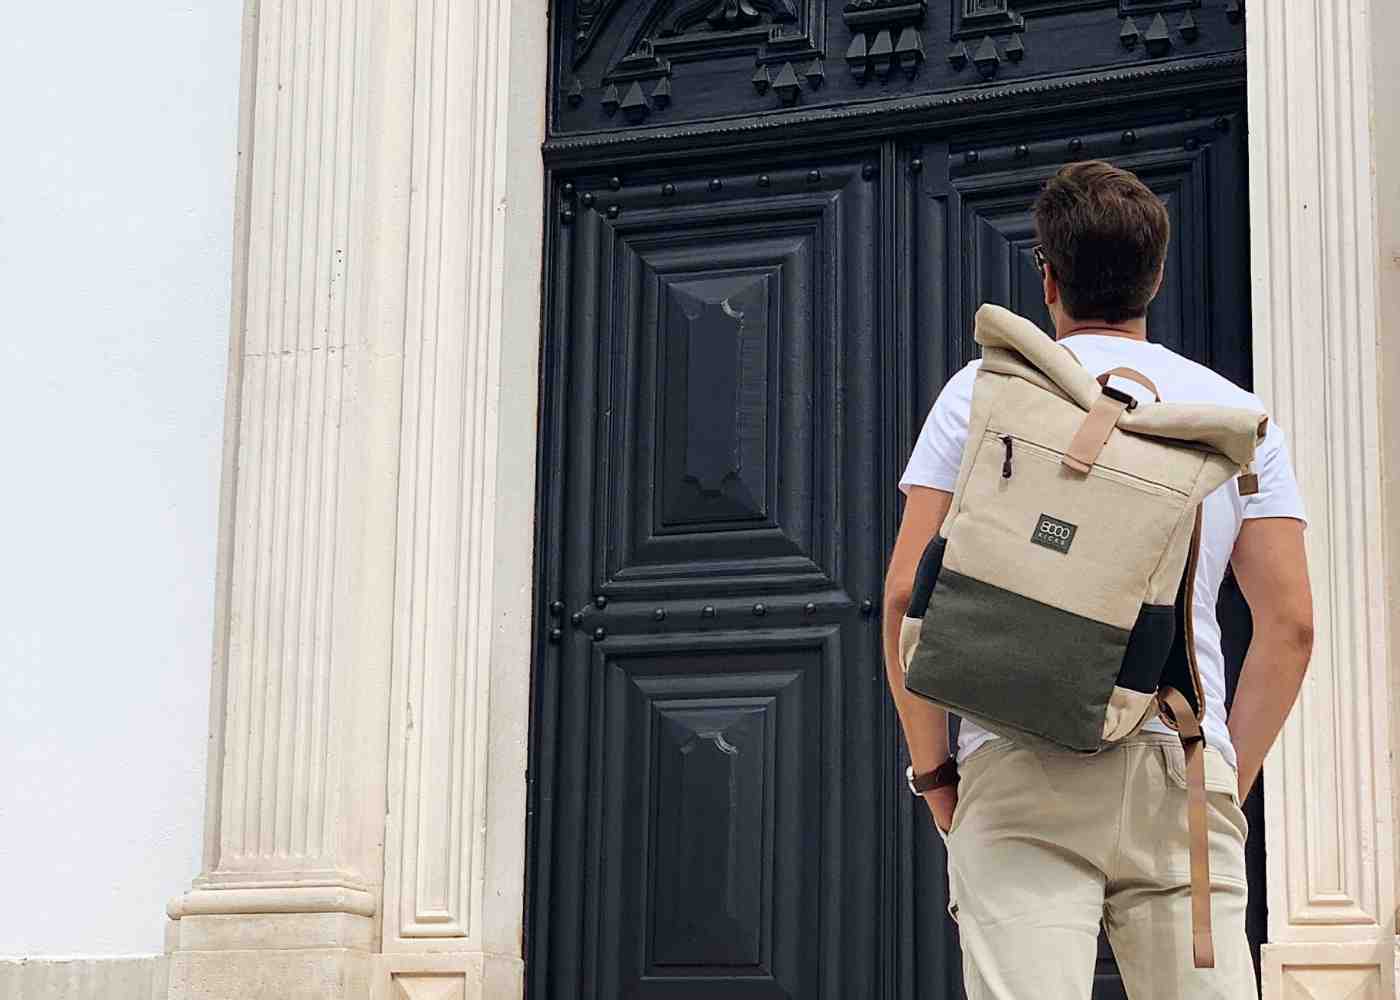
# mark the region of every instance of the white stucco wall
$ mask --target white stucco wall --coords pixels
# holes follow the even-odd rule
[[[8,5],[0,35],[0,88],[5,152],[0,157],[0,887],[0,955],[119,954],[161,950],[165,905],[199,869],[212,617],[216,516],[228,331],[241,3],[182,0],[74,0]]]

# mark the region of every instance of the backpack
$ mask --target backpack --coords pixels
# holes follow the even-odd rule
[[[1245,409],[1163,402],[1150,378],[1119,367],[1095,379],[1068,350],[1022,316],[988,303],[977,310],[974,337],[984,351],[974,387],[968,436],[949,512],[921,557],[899,642],[907,689],[998,734],[1039,750],[1093,754],[1128,737],[1157,714],[1182,738],[1187,764],[1194,959],[1196,967],[1213,967],[1201,722],[1205,703],[1195,657],[1192,599],[1200,540],[1202,500],[1235,474],[1244,495],[1258,491],[1250,466],[1268,418]],[[1134,382],[1150,391],[1155,402],[1144,403],[1108,384],[1114,376]]]

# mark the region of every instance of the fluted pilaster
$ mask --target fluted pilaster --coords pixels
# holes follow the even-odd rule
[[[1308,543],[1316,612],[1316,651],[1300,700],[1265,768],[1270,938],[1264,954],[1265,997],[1392,997],[1395,913],[1387,659],[1386,571],[1381,543],[1376,192],[1372,173],[1369,5],[1329,0],[1265,0],[1249,6],[1250,167],[1255,381],[1260,393],[1289,433],[1310,520]]]
[[[413,196],[410,211],[394,652],[383,944],[375,995],[386,998],[505,996],[519,995],[530,611],[529,601],[543,176],[538,149],[543,136],[545,27],[542,11],[526,3],[455,4],[444,0],[417,0],[414,11]]]

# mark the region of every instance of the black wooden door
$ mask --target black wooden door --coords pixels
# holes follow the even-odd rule
[[[880,581],[901,511],[894,485],[923,416],[943,381],[973,354],[969,317],[982,300],[1040,315],[1027,210],[1043,177],[1073,157],[1107,157],[1135,169],[1168,201],[1174,236],[1165,289],[1150,318],[1153,337],[1247,383],[1249,350],[1242,30],[1233,4],[1126,0],[886,2],[882,0],[560,0],[554,6],[541,422],[526,947],[529,996],[544,998],[949,998],[961,995],[956,930],[946,916],[945,858],[923,808],[902,788],[903,753],[879,658]],[[1122,995],[1106,954],[1098,996]]]

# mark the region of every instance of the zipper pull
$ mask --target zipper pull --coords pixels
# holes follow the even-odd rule
[[[1005,448],[1005,456],[1002,469],[1002,479],[1010,479],[1012,475],[1013,439],[1010,435],[1002,435],[1001,440]]]

